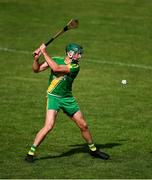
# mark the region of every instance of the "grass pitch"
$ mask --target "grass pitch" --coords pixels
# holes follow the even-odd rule
[[[58,1],[52,0],[33,0],[29,1],[21,0],[0,0],[0,57],[1,61],[0,84],[0,148],[0,178],[19,179],[25,178],[36,179],[77,179],[117,179],[121,178],[136,179],[152,179],[152,168],[152,136],[151,131],[152,123],[151,119],[152,115],[152,95],[151,91],[152,87],[151,79],[152,75],[152,61],[151,50],[152,44],[151,37],[152,27],[151,23],[152,11],[152,1],[148,0],[96,0],[78,1],[62,0]],[[74,95],[77,99],[90,127],[95,143],[103,150],[111,155],[111,160],[104,161],[90,157],[86,150],[85,144],[81,136],[78,128],[60,111],[55,127],[38,149],[38,160],[33,164],[24,163],[24,158],[37,132],[42,126],[44,121],[46,98],[45,100],[49,71],[38,74],[34,74],[31,69],[33,59],[31,53],[42,42],[46,42],[52,35],[52,34],[65,25],[71,18],[78,18],[80,22],[79,28],[66,33],[51,44],[48,48],[49,53],[53,55],[64,55],[64,46],[70,42],[75,42],[83,45],[85,50],[84,56],[81,62],[81,70],[74,84]],[[127,79],[128,84],[124,85],[120,84],[122,79]]]

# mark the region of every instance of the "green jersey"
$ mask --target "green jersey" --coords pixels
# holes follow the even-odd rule
[[[67,74],[63,73],[59,73],[53,72],[51,69],[51,73],[49,79],[49,86],[47,92],[49,94],[60,97],[71,97],[72,95],[72,84],[78,73],[80,68],[79,64],[75,63],[76,62],[72,62],[68,65],[70,69],[70,72]],[[57,64],[62,65],[66,65],[64,61],[65,61],[65,58],[63,57],[54,57],[52,58]]]

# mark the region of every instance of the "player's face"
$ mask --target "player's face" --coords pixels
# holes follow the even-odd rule
[[[80,53],[77,53],[73,55],[72,60],[76,61],[80,59],[82,56]]]

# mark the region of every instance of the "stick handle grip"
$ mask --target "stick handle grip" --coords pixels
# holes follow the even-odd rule
[[[49,41],[45,43],[45,46],[47,46],[55,39],[63,33],[67,31],[68,30],[68,26],[65,26],[65,27],[55,34]]]
[[[48,46],[54,39],[55,38],[51,38],[48,42],[45,43],[45,46]]]

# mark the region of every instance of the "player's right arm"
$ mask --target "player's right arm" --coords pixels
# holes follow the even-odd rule
[[[32,67],[33,71],[36,73],[40,72],[45,70],[49,67],[47,62],[45,61],[41,63],[39,63],[39,58],[41,54],[41,53],[38,48],[34,53],[34,59]]]
[[[68,65],[58,65],[48,54],[46,50],[46,48],[45,44],[42,44],[39,49],[40,49],[40,50],[44,57],[46,62],[48,65],[53,71],[53,72],[57,72],[57,73],[61,72],[67,74],[70,72],[70,69]]]

